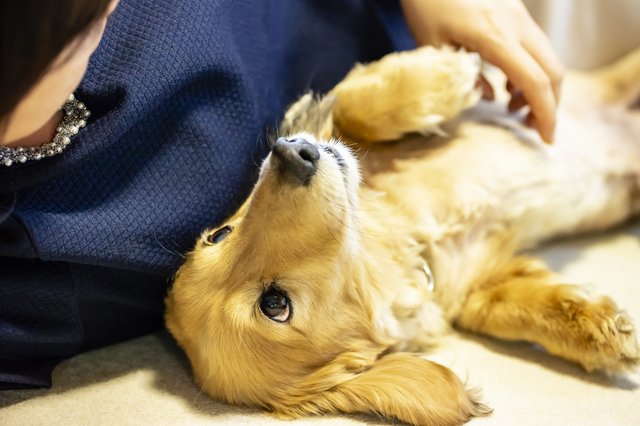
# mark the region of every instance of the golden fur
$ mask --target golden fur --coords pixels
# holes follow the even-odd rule
[[[632,324],[608,297],[594,298],[579,287],[562,283],[541,261],[513,254],[554,236],[606,228],[625,220],[640,209],[640,114],[626,107],[640,91],[640,51],[615,66],[590,74],[567,75],[555,145],[548,147],[504,110],[504,103],[482,104],[474,84],[482,66],[475,56],[447,49],[423,48],[412,52],[393,54],[376,63],[358,66],[324,99],[305,95],[284,117],[283,133],[316,143],[331,144],[345,159],[346,169],[341,168],[333,156],[321,149],[316,173],[308,186],[293,186],[279,178],[273,154],[264,161],[257,184],[243,207],[224,224],[233,231],[219,244],[206,243],[213,230],[205,232],[178,273],[167,301],[167,326],[190,358],[197,383],[211,396],[231,403],[258,406],[286,419],[324,412],[374,412],[416,425],[455,425],[489,412],[449,369],[409,353],[432,345],[451,325],[501,338],[536,342],[552,353],[583,365],[588,370],[625,371],[638,366],[640,353]],[[271,321],[260,309],[261,296],[271,287],[285,293],[292,311],[286,322]],[[425,267],[431,270],[436,284],[432,289]]]

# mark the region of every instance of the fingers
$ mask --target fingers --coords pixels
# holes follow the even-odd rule
[[[476,87],[481,89],[482,93],[482,98],[486,100],[492,101],[495,97],[494,93],[493,88],[489,82],[488,82],[481,74],[476,82]]]
[[[541,66],[521,44],[513,42],[507,44],[497,43],[490,45],[483,51],[479,52],[485,59],[503,70],[511,82],[522,91],[523,97],[530,106],[537,123],[537,128],[543,140],[548,143],[552,143],[556,120],[555,114],[556,112],[557,102],[552,83],[549,77]]]
[[[527,102],[522,91],[517,89],[512,92],[512,96],[510,101],[508,105],[508,111],[513,112],[517,111],[527,105]]]
[[[532,113],[529,113],[526,118],[525,121],[525,125],[532,128],[537,128],[538,126],[537,121],[535,117]]]
[[[550,121],[539,114],[545,114],[537,110],[532,106],[532,112],[527,118],[526,123],[531,127],[537,127],[543,139],[548,143],[552,143],[553,133],[555,129],[555,113],[560,97],[561,86],[564,70],[559,58],[557,57],[549,40],[542,30],[536,25],[532,19],[524,20],[527,29],[523,33],[521,44],[524,49],[535,61],[544,72],[549,82],[555,101],[552,112],[554,121]],[[527,97],[524,92],[514,88],[513,90],[509,90],[512,95],[512,99],[509,103],[509,111],[513,112],[518,110],[527,104]]]
[[[512,82],[508,80],[506,84],[506,88],[510,95],[511,95],[511,99],[508,105],[508,111],[513,112],[517,111],[527,105],[527,103],[521,90],[514,86]]]
[[[438,46],[443,43],[460,45],[471,51],[479,53],[481,57],[504,71],[510,81],[521,91],[511,90],[512,98],[508,108],[512,111],[517,110],[528,104],[532,114],[527,121],[535,124],[543,140],[552,143],[556,122],[556,111],[559,99],[563,72],[563,68],[544,32],[538,27],[520,0],[400,0],[408,23],[419,44],[431,44]],[[489,86],[481,79],[478,84],[485,98],[493,98]]]
[[[557,103],[560,98],[560,92],[564,71],[563,66],[553,49],[549,40],[542,30],[537,25],[532,24],[525,38],[520,42],[523,46],[531,55],[546,73],[549,78]]]

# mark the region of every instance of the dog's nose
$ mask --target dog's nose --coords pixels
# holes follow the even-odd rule
[[[315,173],[320,154],[316,146],[301,138],[290,140],[283,138],[278,138],[272,149],[272,154],[279,160],[279,169],[282,175],[294,183],[304,185],[308,184],[310,177]]]

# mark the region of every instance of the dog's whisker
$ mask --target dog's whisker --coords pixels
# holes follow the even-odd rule
[[[383,205],[375,201],[360,194],[359,195],[359,199],[366,202],[367,203],[369,203],[375,206],[379,210],[383,208]],[[360,209],[362,210],[362,206]],[[370,210],[373,211],[375,210]]]
[[[370,149],[367,149],[365,153],[360,159],[361,161],[365,159],[370,151]]]
[[[356,229],[349,224],[343,219],[339,217],[332,213],[334,218],[344,227],[348,229],[357,233],[360,237],[365,236],[380,236],[384,234],[374,233],[373,234],[370,230],[366,230],[366,226],[365,228],[357,217],[353,218],[357,222],[356,225]],[[361,225],[359,228],[357,225]]]
[[[177,251],[168,249],[168,248],[163,245],[155,234],[154,237],[159,246],[167,252],[173,255],[175,255],[182,258],[182,259],[186,259],[186,256],[182,254]],[[179,249],[180,247],[177,243],[173,242]]]

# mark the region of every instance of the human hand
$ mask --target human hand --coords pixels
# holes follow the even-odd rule
[[[510,111],[515,111],[528,104],[532,108],[527,120],[527,125],[537,128],[543,140],[552,144],[556,121],[556,110],[558,104],[563,73],[563,68],[546,36],[533,20],[520,0],[400,0],[410,29],[420,45],[430,44],[438,47],[444,43],[463,47],[468,50],[479,53],[482,58],[503,70],[508,78],[507,90],[513,95],[508,107]]]

